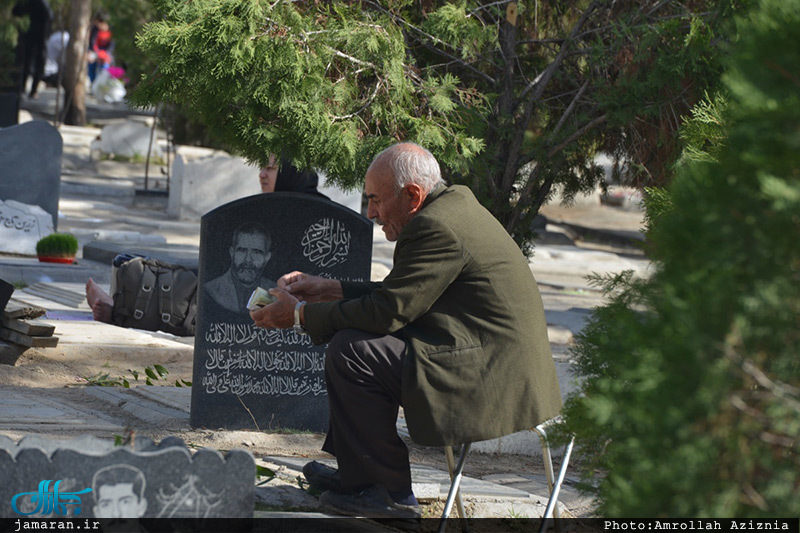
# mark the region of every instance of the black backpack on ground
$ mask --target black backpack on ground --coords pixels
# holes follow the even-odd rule
[[[179,336],[193,336],[195,331],[195,318],[197,306],[197,277],[192,271],[184,267],[149,258],[122,256],[115,257],[114,264],[116,269],[113,302],[112,322],[119,326],[154,331],[159,330]]]

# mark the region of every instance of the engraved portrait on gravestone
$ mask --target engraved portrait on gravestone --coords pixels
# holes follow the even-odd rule
[[[102,468],[95,473],[92,480],[92,491],[95,501],[93,510],[95,518],[136,518],[144,516],[147,506],[147,501],[144,496],[146,481],[143,472],[135,467],[123,464],[118,464]]]
[[[272,280],[263,276],[264,269],[271,257],[271,248],[272,240],[269,233],[265,227],[257,223],[248,222],[237,227],[232,236],[229,250],[230,264],[228,270],[218,277],[205,284],[205,290],[218,305],[229,311],[240,313],[249,313],[246,307],[249,297],[258,286],[267,289],[276,287],[276,283]]]

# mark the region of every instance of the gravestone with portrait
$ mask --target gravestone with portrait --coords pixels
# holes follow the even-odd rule
[[[88,436],[69,440],[53,440],[38,436],[28,436],[18,442],[0,435],[0,470],[3,480],[0,484],[0,517],[37,518],[244,518],[252,516],[255,497],[256,468],[253,456],[245,450],[233,450],[223,454],[215,450],[204,448],[192,454],[183,442],[175,437],[168,437],[157,443],[140,436],[127,446],[116,446],[110,441]]]
[[[194,427],[265,430],[282,428],[322,432],[328,430],[328,402],[324,379],[324,346],[314,346],[306,335],[296,333],[291,329],[263,329],[254,326],[246,306],[249,296],[256,287],[271,288],[282,275],[294,271],[341,280],[369,281],[372,250],[372,223],[360,214],[328,200],[299,193],[274,193],[255,195],[226,204],[204,215],[201,220],[198,303],[197,311],[190,424]]]
[[[35,120],[18,125],[0,129],[0,200],[6,201],[11,200],[21,203],[40,207],[52,216],[52,227],[57,230],[63,140],[58,130],[45,121]]]

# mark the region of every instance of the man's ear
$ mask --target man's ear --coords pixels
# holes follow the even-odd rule
[[[137,513],[138,513],[137,517],[143,517],[147,509],[147,507],[148,503],[146,498],[142,497],[139,501],[137,507]]]
[[[409,199],[412,213],[418,211],[421,207],[427,195],[425,191],[417,184],[412,183],[405,186],[403,193],[406,194]]]

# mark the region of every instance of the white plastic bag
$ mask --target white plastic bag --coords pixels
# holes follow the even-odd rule
[[[109,103],[114,103],[123,101],[126,95],[125,88],[121,80],[112,77],[106,69],[101,69],[92,85],[92,92],[98,100],[102,100]]]

